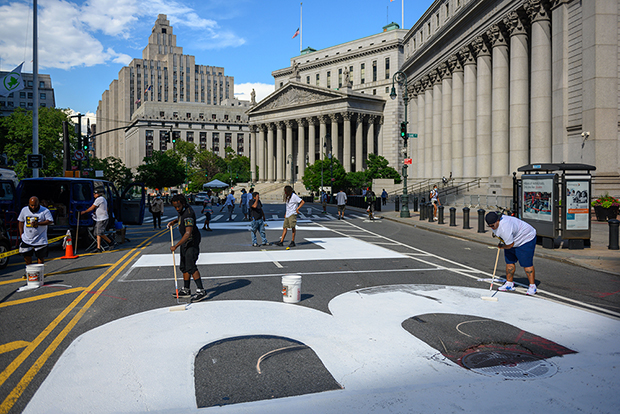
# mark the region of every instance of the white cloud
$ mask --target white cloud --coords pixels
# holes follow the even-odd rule
[[[275,88],[274,84],[254,83],[244,83],[240,84],[234,84],[235,98],[242,100],[251,101],[251,92],[254,88],[256,95],[256,102],[259,102],[270,94],[274,92]]]

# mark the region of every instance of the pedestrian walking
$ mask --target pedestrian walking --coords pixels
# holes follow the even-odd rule
[[[19,252],[24,258],[26,266],[32,264],[32,258],[33,254],[36,256],[38,264],[44,264],[44,260],[48,253],[48,240],[47,233],[49,225],[53,224],[53,217],[49,209],[40,205],[38,197],[34,196],[29,199],[28,205],[21,210],[18,219],[18,227],[21,240],[19,247]]]
[[[208,189],[207,194],[203,202],[203,207],[201,213],[205,215],[205,223],[203,226],[203,230],[212,231],[210,227],[210,221],[212,216],[213,210],[213,202],[212,191]]]
[[[515,217],[503,215],[501,216],[494,212],[489,212],[485,218],[486,223],[493,231],[493,235],[498,237],[500,241],[498,248],[504,250],[504,254],[506,265],[506,282],[497,290],[504,291],[514,291],[514,276],[517,260],[523,268],[527,276],[529,283],[527,294],[532,295],[536,294],[537,290],[535,282],[535,271],[533,263],[533,259],[536,245],[536,230],[529,224]]]
[[[375,219],[374,215],[375,207],[376,196],[373,190],[369,188],[367,188],[364,192],[364,197],[367,204],[367,211],[369,215],[369,219],[373,220]]]
[[[294,193],[293,188],[288,184],[284,189],[284,198],[286,210],[285,211],[285,218],[283,224],[283,232],[279,241],[274,244],[278,246],[282,246],[288,230],[290,228],[292,232],[292,239],[288,247],[295,247],[296,226],[297,216],[299,214],[299,210],[305,203],[301,198]]]
[[[250,198],[250,194],[247,193],[245,189],[241,189],[242,194],[240,198],[240,205],[242,212],[244,216],[243,220],[245,221],[248,220],[249,206],[248,199]]]
[[[188,204],[186,198],[181,194],[177,194],[171,198],[172,205],[178,213],[178,217],[167,224],[167,228],[170,228],[178,223],[178,228],[182,238],[169,249],[174,253],[180,246],[180,269],[183,274],[183,288],[178,291],[178,297],[182,297],[187,298],[192,297],[190,287],[191,282],[190,277],[192,277],[196,285],[197,289],[192,301],[198,301],[206,297],[206,292],[203,285],[199,271],[196,264],[199,257],[200,250],[201,234],[197,227],[196,219],[194,211]],[[176,297],[177,293],[175,291],[172,295]]]
[[[265,229],[265,220],[266,220],[260,197],[258,192],[253,192],[251,199],[250,197],[251,202],[249,212],[251,223],[252,245],[254,247],[260,247],[257,240],[256,233],[258,231],[261,237],[262,245],[267,246],[271,245],[266,238]]]
[[[323,190],[320,197],[323,210],[322,214],[327,214],[327,212],[326,210],[328,197],[325,191]]]
[[[227,195],[226,200],[220,211],[221,211],[225,208],[227,208],[228,209],[229,217],[226,221],[233,221],[232,216],[235,205],[236,200],[234,196],[234,190],[231,190],[230,194]]]
[[[116,248],[116,242],[113,242],[105,233],[109,219],[107,200],[103,197],[104,191],[101,189],[94,189],[94,203],[80,214],[85,214],[93,212],[92,217],[95,223],[94,230],[97,242],[97,253],[102,253],[101,242],[102,239],[106,241],[111,246]]]
[[[336,196],[337,202],[338,220],[344,219],[344,212],[346,208],[347,196],[343,189],[340,189]]]
[[[153,217],[153,221],[154,229],[161,228],[161,219],[164,208],[163,201],[160,194],[157,194],[151,203],[150,211],[151,211]]]
[[[382,205],[386,205],[387,201],[388,195],[387,191],[384,188],[381,195]]]

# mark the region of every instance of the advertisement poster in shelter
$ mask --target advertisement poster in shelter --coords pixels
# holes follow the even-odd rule
[[[522,217],[528,219],[551,222],[552,220],[552,209],[553,191],[554,185],[553,178],[535,179],[523,176],[522,181],[523,201],[522,206],[523,210]]]
[[[567,179],[566,184],[567,191],[566,198],[567,207],[566,224],[566,230],[587,230],[588,228],[590,215],[589,200],[589,182],[585,180],[583,181],[568,181]]]

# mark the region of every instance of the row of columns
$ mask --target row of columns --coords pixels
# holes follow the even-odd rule
[[[518,168],[531,162],[544,163],[552,161],[552,139],[551,24],[549,4],[546,0],[531,0],[521,8],[508,14],[502,21],[492,26],[470,44],[464,46],[437,67],[410,84],[412,119],[417,119],[417,175],[425,178],[447,176],[451,171],[454,177],[474,177],[507,176]]]
[[[306,162],[310,165],[314,164],[318,155],[321,160],[331,151],[333,157],[340,160],[346,172],[360,171],[367,156],[371,153],[383,153],[382,140],[377,138],[383,118],[379,115],[344,112],[291,120],[276,121],[267,123],[250,125],[250,157],[252,180],[260,182],[281,182],[301,179],[305,171]],[[297,177],[293,177],[296,165],[298,169]],[[258,165],[259,177],[254,176]],[[351,135],[354,127],[355,135]],[[351,154],[354,147],[355,154]]]

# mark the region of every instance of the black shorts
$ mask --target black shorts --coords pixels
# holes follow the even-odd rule
[[[200,251],[199,246],[191,246],[187,247],[182,245],[180,249],[180,269],[182,273],[188,273],[192,276],[198,269],[196,263],[198,259]]]
[[[24,257],[32,257],[33,253],[38,259],[45,259],[48,255],[48,247],[47,245],[43,247],[39,246],[34,246],[21,242],[19,248],[20,254]]]

